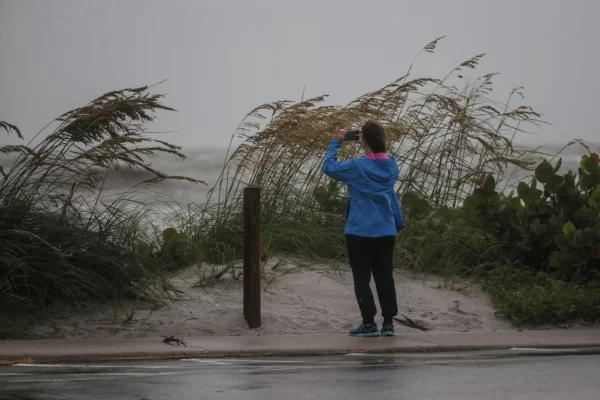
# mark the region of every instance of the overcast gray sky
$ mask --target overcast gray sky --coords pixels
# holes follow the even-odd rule
[[[496,80],[496,100],[503,100],[512,87],[525,86],[526,103],[543,113],[545,120],[556,125],[539,131],[550,141],[567,141],[573,138],[592,140],[598,136],[600,77],[600,27],[597,23],[600,7],[599,0],[386,0],[212,0],[0,0],[0,118],[19,125],[28,139],[58,114],[83,104],[110,90],[167,80],[158,90],[167,94],[166,102],[181,113],[165,115],[158,125],[163,130],[176,131],[167,139],[184,146],[225,146],[243,114],[261,103],[283,99],[300,99],[305,84],[307,97],[330,93],[329,103],[346,103],[362,93],[379,87],[402,75],[418,51],[433,38],[448,35],[435,54],[422,57],[413,71],[417,75],[441,77],[462,61],[478,53],[489,53],[476,73],[502,72]],[[4,135],[0,135],[0,144],[11,141]]]

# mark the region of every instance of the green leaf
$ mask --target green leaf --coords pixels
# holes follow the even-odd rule
[[[557,214],[552,214],[548,220],[548,223],[555,228],[556,228],[563,225],[562,224],[559,218],[555,215]]]
[[[162,235],[165,242],[171,242],[175,240],[178,234],[177,230],[173,228],[168,228],[164,230]]]
[[[509,204],[511,208],[516,210],[521,208],[522,206],[521,199],[518,197],[514,197],[509,200]]]
[[[593,197],[592,197],[588,199],[588,207],[595,209],[597,205],[597,204]]]
[[[597,173],[598,171],[598,163],[595,158],[591,157],[584,156],[584,159],[582,159],[582,167],[588,172],[593,173]]]
[[[518,196],[522,199],[526,201],[529,197],[530,193],[530,187],[524,182],[520,182],[518,185],[517,190]]]
[[[591,189],[594,185],[595,184],[594,180],[594,176],[586,173],[588,172],[582,169],[580,172],[580,175],[579,184],[582,189],[586,191]]]
[[[592,247],[594,243],[594,235],[592,229],[588,228],[584,228],[582,231],[582,241],[581,246],[584,247]]]
[[[546,248],[553,244],[553,237],[548,235],[546,235],[541,239],[541,243],[540,243],[543,248]]]
[[[562,158],[560,158],[554,168],[554,173],[556,174],[560,169],[562,165]]]
[[[557,247],[562,250],[567,250],[569,247],[569,243],[565,236],[563,235],[558,234],[554,236],[554,242]]]
[[[565,184],[572,187],[575,186],[575,175],[573,171],[569,171],[564,177]]]
[[[535,190],[537,189],[537,185],[538,181],[537,181],[536,177],[533,177],[531,183],[531,189]]]
[[[592,198],[597,202],[600,202],[600,183],[599,186],[598,184],[592,194]]]
[[[558,175],[554,175],[550,181],[546,184],[545,188],[550,192],[555,192],[558,188],[563,182],[563,177],[562,177]]]
[[[563,234],[566,235],[572,234],[576,232],[576,228],[574,224],[570,222],[567,222],[567,223],[563,225]]]
[[[552,267],[556,268],[560,267],[561,263],[561,253],[556,251],[554,252],[552,252],[549,262]]]
[[[554,175],[554,170],[552,166],[548,161],[544,160],[536,169],[535,172],[535,176],[539,181],[540,182],[545,184],[549,182],[551,182],[550,181]]]
[[[175,236],[174,242],[178,244],[182,244],[187,243],[189,239],[187,235],[185,233],[181,232],[179,233],[177,233],[176,238]]]
[[[585,166],[588,160],[589,160],[589,156],[587,155],[583,155],[581,160],[580,163],[581,168],[584,168],[585,170]]]
[[[491,175],[487,175],[485,179],[482,188],[487,192],[491,192],[495,191],[496,185],[496,183],[494,177],[490,174]]]

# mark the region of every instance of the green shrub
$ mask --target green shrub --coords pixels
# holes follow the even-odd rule
[[[552,278],[543,273],[536,274],[510,266],[503,266],[492,271],[487,275],[485,287],[491,295],[497,315],[505,317],[517,325],[530,325],[557,324],[579,319],[589,322],[596,322],[600,317],[600,287],[597,283],[581,285]]]
[[[562,176],[556,175],[561,165],[552,166],[544,161],[536,170],[536,176],[530,184],[521,183],[516,194],[505,195],[497,191],[495,179],[489,175],[471,181],[477,186],[460,208],[452,210],[445,207],[432,211],[427,201],[414,194],[403,198],[408,214],[417,217],[400,237],[397,263],[405,267],[445,275],[461,275],[479,280],[491,295],[497,313],[518,325],[556,324],[578,319],[593,322],[600,318],[600,282],[597,278],[597,247],[599,243],[596,231],[600,223],[596,209],[596,199],[600,192],[596,156],[582,157],[582,167],[577,178],[572,172]]]
[[[506,249],[510,259],[534,271],[544,271],[558,279],[577,282],[588,282],[598,279],[600,274],[600,191],[600,168],[597,154],[583,156],[577,177],[572,171],[559,176],[560,161],[554,166],[544,160],[538,167],[530,184],[519,183],[516,196],[512,194],[506,196],[496,191],[494,179],[489,175],[464,202],[463,209],[471,224],[480,228],[497,240],[512,244]]]

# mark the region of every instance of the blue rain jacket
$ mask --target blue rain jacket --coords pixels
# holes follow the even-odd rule
[[[347,184],[350,198],[346,219],[345,234],[366,237],[396,236],[404,227],[404,216],[394,187],[399,175],[399,168],[396,161],[393,157],[386,159],[375,159],[363,157],[342,162],[337,162],[337,154],[342,143],[334,138],[329,146],[322,168],[323,172],[332,179]]]

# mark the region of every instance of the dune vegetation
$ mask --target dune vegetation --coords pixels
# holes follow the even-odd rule
[[[159,111],[172,111],[147,87],[116,91],[105,94],[85,106],[63,114],[49,125],[53,130],[35,146],[0,146],[0,153],[18,155],[15,164],[0,171],[0,313],[24,306],[42,307],[53,302],[118,301],[129,297],[159,302],[175,297],[168,278],[175,269],[193,264],[230,266],[242,257],[242,190],[250,185],[262,188],[262,241],[265,254],[284,254],[309,259],[345,261],[343,228],[347,199],[346,189],[321,174],[321,163],[335,127],[356,127],[369,118],[385,123],[389,148],[402,168],[396,191],[408,218],[408,227],[399,237],[396,255],[398,268],[473,279],[491,293],[498,314],[518,324],[558,323],[578,319],[594,322],[600,314],[599,278],[600,240],[600,169],[596,153],[584,155],[579,171],[560,173],[560,165],[534,162],[535,151],[517,146],[514,140],[540,124],[540,115],[522,102],[521,89],[515,89],[503,103],[493,99],[493,73],[468,82],[461,76],[466,69],[476,69],[483,54],[464,61],[442,78],[413,78],[412,65],[405,75],[342,106],[327,105],[325,96],[298,101],[277,101],[256,107],[242,121],[233,136],[245,139],[240,146],[230,148],[220,177],[205,204],[181,208],[170,226],[159,226],[151,217],[153,207],[135,200],[133,193],[170,178],[203,184],[195,178],[167,175],[152,168],[148,160],[163,153],[185,159],[181,148],[146,136],[147,126]],[[108,171],[126,167],[150,172],[154,177],[108,201],[102,191]],[[346,145],[340,154],[344,158],[356,157],[361,151],[356,145]],[[19,128],[0,121],[0,128],[21,138]],[[440,38],[423,47],[423,53],[434,53]]]
[[[193,178],[166,175],[153,169],[148,160],[162,153],[185,158],[178,147],[165,142],[148,138],[145,134],[145,124],[154,120],[156,111],[171,111],[161,102],[162,96],[149,94],[147,87],[111,91],[82,107],[69,111],[56,119],[39,135],[44,138],[36,145],[6,145],[0,147],[0,154],[17,156],[13,164],[0,170],[0,311],[5,313],[23,307],[39,307],[61,301],[75,304],[85,301],[112,301],[130,297],[149,299],[155,301],[169,297],[168,261],[152,255],[150,246],[156,244],[151,223],[146,217],[152,213],[151,206],[135,201],[133,193],[145,186],[169,179],[181,179],[201,183]],[[118,170],[125,167],[144,170],[152,174],[152,178],[123,193],[107,198],[102,189],[109,169]],[[0,121],[0,128],[23,139],[22,134],[16,126]]]

